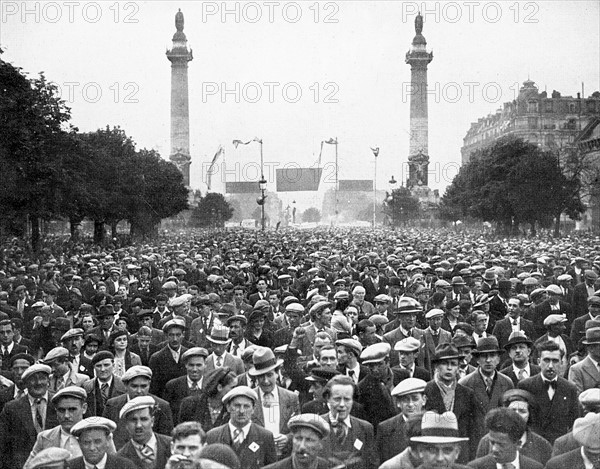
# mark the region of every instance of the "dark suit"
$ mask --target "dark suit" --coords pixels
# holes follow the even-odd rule
[[[576,386],[565,379],[558,377],[558,383],[552,401],[549,399],[546,387],[542,379],[542,375],[540,374],[521,381],[518,385],[518,388],[526,390],[535,396],[538,407],[538,412],[534,413],[531,420],[531,429],[546,439],[552,444],[558,437],[568,432],[579,415],[578,394]]]
[[[229,415],[224,405],[220,414],[213,424],[208,403],[208,396],[204,393],[199,394],[201,395],[189,396],[183,399],[180,405],[179,415],[178,415],[177,419],[179,423],[190,421],[196,421],[200,423],[204,431],[207,432],[213,428],[219,427],[229,421]]]
[[[469,438],[469,442],[465,444],[464,451],[461,452],[460,461],[467,461],[473,458],[476,453],[477,445],[484,432],[483,426],[484,416],[484,411],[472,390],[457,383],[456,385],[454,406],[452,410],[457,418],[459,432],[460,436]],[[427,400],[423,410],[433,410],[440,414],[446,412],[446,408],[439,387],[433,379],[425,386],[425,393]],[[469,450],[465,451],[468,446]]]
[[[500,407],[501,405],[503,393],[515,387],[511,379],[507,376],[500,373],[496,372],[493,380],[491,396],[486,391],[486,386],[479,369],[476,370],[458,381],[460,384],[469,388],[474,392],[475,396],[485,413],[494,408]]]
[[[569,337],[565,334],[561,334],[561,337],[565,345],[566,349],[566,353],[563,362],[568,364],[568,358],[574,351],[574,347]],[[534,343],[532,352],[531,356],[531,360],[535,361],[539,358],[537,350],[537,345],[546,342],[548,339],[548,334],[546,333],[537,339]]]
[[[225,352],[222,357],[223,357],[223,367],[227,367],[231,369],[236,375],[240,375],[245,373],[243,362],[240,358],[233,355],[228,352]],[[216,356],[212,352],[207,358],[205,362],[206,366],[204,372],[205,377],[212,371],[216,369],[215,364]]]
[[[5,357],[2,353],[3,348],[0,348],[0,354],[2,354],[2,369],[5,370],[9,369],[10,365],[10,359],[17,354],[22,353],[27,353],[28,350],[26,346],[17,344],[13,342],[13,346],[11,352],[10,350]]]
[[[248,303],[253,307],[254,307],[255,303],[261,299],[268,300],[268,292],[264,293],[262,299],[258,292],[251,294],[248,299]]]
[[[171,454],[170,446],[171,438],[165,435],[155,434],[157,441],[157,452],[155,456],[156,468],[164,468]],[[140,459],[136,450],[130,440],[118,451],[117,455],[132,461],[138,469],[145,469],[144,462]]]
[[[442,328],[437,331],[438,332],[437,337],[434,337],[433,332],[429,326],[424,331],[421,341],[422,341],[424,345],[422,349],[423,350],[424,358],[423,365],[427,370],[431,370],[431,365],[430,360],[435,354],[435,349],[437,345],[446,343],[450,343],[452,337],[451,333],[447,331]],[[396,354],[398,352],[393,352]]]
[[[531,430],[527,430],[526,435],[526,442],[520,449],[520,453],[521,455],[545,465],[548,460],[550,459],[552,451],[552,445],[545,439]],[[489,434],[486,434],[481,440],[478,447],[476,456],[480,458],[490,453],[491,449]]]
[[[566,468],[573,469],[585,469],[585,465],[582,457],[580,447],[579,447],[571,451],[552,458],[548,462],[545,467],[545,469],[562,469]]]
[[[348,428],[346,436],[341,444],[337,439],[336,435],[332,432],[325,438],[322,441],[323,448],[320,454],[327,460],[331,460],[334,458],[339,462],[346,463],[346,469],[373,469],[378,467],[379,463],[379,457],[376,451],[373,426],[369,422],[350,416],[351,428]],[[329,413],[322,417],[330,424]]]
[[[392,417],[397,414],[397,408],[389,389],[378,379],[370,374],[358,384],[356,401],[363,405],[367,416],[367,421],[373,425],[374,430],[382,422]]]
[[[295,469],[292,460],[291,456],[282,460],[264,467],[263,469]],[[328,461],[318,456],[317,465],[313,469],[332,469],[332,464]]]
[[[501,373],[507,376],[512,380],[515,388],[519,382],[518,376],[514,372],[512,364],[507,367],[500,370]],[[530,377],[534,376],[540,373],[541,369],[540,367],[536,365],[530,364]]]
[[[122,456],[108,454],[105,469],[138,469],[134,463],[128,459],[121,457]],[[82,456],[69,462],[69,469],[85,469],[85,464]]]
[[[148,350],[140,350],[139,344],[133,345],[130,349],[131,352],[137,354],[140,358],[143,366],[149,366],[150,357],[159,350],[158,346],[151,343],[148,348]]]
[[[490,335],[495,326],[495,323],[503,319],[508,314],[508,310],[506,302],[498,295],[492,297],[491,301],[489,303],[489,322],[487,330],[486,330]],[[508,297],[504,300],[508,301]]]
[[[400,367],[401,366],[396,366],[391,369],[394,375],[394,386],[405,379],[411,377],[409,371]],[[424,368],[415,365],[412,378],[416,378],[421,379],[427,382],[431,380],[431,373]]]
[[[183,354],[188,348],[180,346],[179,360],[175,363],[170,347],[167,345],[161,349],[150,357],[149,366],[153,373],[151,383],[150,392],[159,396],[163,396],[165,386],[168,381],[186,374],[186,369],[182,359]]]
[[[498,338],[499,348],[503,349],[506,344],[507,343],[512,332],[512,318],[508,317],[501,320],[497,321],[491,334]],[[535,331],[533,323],[530,321],[521,317],[519,321],[519,327],[522,332],[524,332],[529,339],[534,340],[535,338]]]
[[[580,447],[579,443],[575,439],[571,430],[570,432],[556,439],[554,443],[551,448],[552,448],[551,456],[552,458],[559,455],[566,453]]]
[[[97,416],[102,416],[104,411],[104,407],[101,393],[100,384],[96,378],[84,382],[82,386],[85,390],[87,394],[87,407],[86,417]],[[119,377],[113,377],[108,393],[108,399],[110,399],[122,395],[126,393],[126,388]]]
[[[496,463],[491,454],[483,457],[476,459],[468,463],[468,466],[475,469],[496,469]],[[543,465],[540,463],[521,454],[519,454],[519,465],[520,469],[543,469]]]
[[[243,469],[260,469],[266,465],[276,462],[277,458],[275,445],[272,433],[256,424],[252,423],[250,429],[246,438],[239,448],[234,447],[228,423],[209,431],[206,436],[206,444],[221,443],[232,447],[236,453],[240,461],[243,461]]]
[[[362,282],[362,284],[366,291],[365,296],[365,300],[372,303],[374,298],[378,295],[387,293],[387,279],[379,274],[378,281],[378,286],[376,287],[371,277],[369,276],[365,278]]]
[[[544,329],[543,322],[546,317],[551,314],[565,314],[567,318],[567,327],[568,329],[577,316],[573,313],[573,309],[570,304],[562,300],[559,300],[560,311],[552,310],[549,300],[545,300],[538,305],[530,312],[531,317],[526,318],[533,322],[534,326],[537,326],[538,330],[537,329],[538,336],[544,334]],[[586,310],[587,308],[587,298],[586,300]]]
[[[165,400],[170,403],[175,425],[179,424],[178,420],[181,403],[183,399],[191,395],[190,389],[188,386],[188,379],[187,374],[169,381],[165,387]]]
[[[571,327],[570,336],[571,341],[573,345],[576,349],[580,349],[580,341],[585,338],[585,323],[593,318],[587,313],[583,315],[576,318],[573,322]]]
[[[588,310],[588,303],[587,305],[588,296],[587,285],[583,282],[576,285],[573,289],[573,298],[572,307],[575,318],[585,314]]]
[[[128,400],[128,394],[123,395],[110,399],[107,402],[102,416],[112,420],[117,424],[117,428],[113,434],[113,438],[115,446],[118,450],[123,447],[129,438],[128,434],[126,430],[124,421],[119,418],[120,411]],[[158,407],[154,415],[154,432],[169,436],[173,428],[173,421],[171,409],[168,403],[155,395],[151,395],[155,400]]]
[[[382,463],[401,453],[408,445],[409,441],[406,434],[406,422],[403,415],[399,414],[391,418],[380,423],[377,428],[376,439],[377,447],[379,456]]]
[[[19,399],[10,401],[5,405],[0,416],[0,447],[2,450],[2,456],[0,466],[3,462],[6,469],[21,468],[27,459],[37,439],[37,432],[33,420],[30,403],[28,396],[24,396]],[[51,402],[52,394],[49,392],[46,412],[45,429],[50,429],[58,424],[55,409]]]

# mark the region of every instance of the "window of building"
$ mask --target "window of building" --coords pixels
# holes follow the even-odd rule
[[[537,129],[538,127],[538,118],[536,117],[528,117],[528,128],[531,129]]]
[[[595,112],[596,108],[596,102],[593,100],[588,100],[586,103],[587,111],[590,112]]]
[[[538,112],[538,102],[536,101],[529,101],[528,104],[528,112],[532,113],[533,112]]]
[[[576,111],[576,107],[575,103],[569,103],[569,112],[571,113],[575,113]]]

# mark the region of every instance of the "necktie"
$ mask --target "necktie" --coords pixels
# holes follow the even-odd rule
[[[355,371],[353,370],[350,370],[349,369],[348,374],[354,381],[355,375]]]
[[[39,426],[40,431],[44,430],[44,426],[42,412],[41,403],[42,405],[42,399],[40,398],[35,400],[36,422],[38,428]]]
[[[223,360],[222,357],[218,357],[217,360],[216,366],[220,368],[221,367],[222,367]]]
[[[232,351],[232,355],[237,356],[237,352],[239,348],[239,345],[234,343],[233,346]]]
[[[109,396],[109,387],[108,383],[103,383],[101,386],[101,391],[102,405],[105,406]]]
[[[238,449],[243,442],[243,432],[241,429],[235,428],[234,431],[233,440],[234,448]]]
[[[266,407],[270,407],[273,405],[274,397],[272,393],[271,392],[267,392],[264,396],[263,406]]]
[[[520,369],[518,373],[518,380],[520,381],[524,379],[525,377],[525,370],[521,369]]]
[[[63,388],[65,383],[63,378],[62,376],[56,378],[56,388],[55,390],[57,391]]]
[[[336,425],[333,426],[334,432],[334,433],[339,444],[343,444],[344,440],[346,436],[346,426],[344,422],[343,421],[339,421]]]
[[[552,400],[554,396],[556,389],[556,381],[547,381],[545,382],[548,395],[549,399]]]
[[[199,390],[198,384],[197,382],[193,382],[191,389],[190,387],[190,392],[195,395],[196,394],[198,394]]]
[[[146,445],[144,445],[141,450],[141,453],[144,459],[144,462],[151,463],[153,463],[155,459],[155,455],[153,450],[150,446]]]
[[[20,389],[18,389],[17,392],[16,399],[18,399],[24,396],[24,391]]]
[[[513,324],[515,326],[519,325],[518,324],[518,323],[517,319],[513,319],[512,325]]]
[[[493,380],[490,378],[485,378],[486,390],[487,394],[490,395],[491,395],[492,391]]]

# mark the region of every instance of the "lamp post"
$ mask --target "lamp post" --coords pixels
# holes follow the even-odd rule
[[[292,222],[295,226],[296,222],[296,202],[297,201],[293,200],[292,205]]]
[[[392,227],[395,227],[395,213],[393,205],[393,201],[394,195],[393,193],[395,189],[397,181],[395,179],[393,175],[392,175],[390,180],[388,181],[390,189],[390,195],[388,203],[388,207],[390,210]]]
[[[264,231],[265,229],[265,193],[267,182],[264,177],[264,175],[261,175],[261,180],[259,180],[259,187],[261,191],[261,196],[259,200],[259,203],[261,207],[261,230]],[[262,162],[262,151],[261,153],[261,164]],[[261,165],[261,173],[262,171],[262,163]]]

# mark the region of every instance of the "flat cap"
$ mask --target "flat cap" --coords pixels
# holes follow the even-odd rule
[[[585,417],[575,420],[572,431],[574,439],[583,447],[594,450],[600,450],[600,414],[589,412]]]
[[[175,298],[170,301],[170,306],[175,308],[176,307],[180,307],[185,305],[187,301],[187,298],[183,295]]]
[[[39,452],[29,460],[27,465],[25,467],[28,469],[48,468],[49,469],[55,467],[64,467],[59,465],[59,463],[64,463],[71,458],[71,453],[66,449],[55,447],[49,447]]]
[[[296,312],[296,313],[303,314],[305,311],[304,307],[299,303],[295,302],[291,303],[290,303],[285,307],[285,311]]]
[[[371,316],[370,315],[369,320],[376,326],[381,326],[386,324],[389,323],[389,319],[385,316],[380,314],[375,314]]]
[[[73,329],[69,329],[66,333],[62,335],[61,340],[61,341],[65,341],[72,338],[80,336],[83,337],[84,333],[84,330],[80,328],[71,328]]]
[[[434,287],[439,288],[446,288],[451,287],[451,284],[448,282],[444,280],[440,279],[435,282]]]
[[[95,416],[93,417],[86,418],[77,423],[71,428],[70,433],[76,437],[79,438],[82,432],[89,430],[96,429],[101,429],[111,433],[115,431],[117,427],[116,423],[109,419],[103,417]]]
[[[391,395],[398,397],[414,393],[423,393],[427,384],[424,380],[410,377],[403,380],[397,385],[392,389]]]
[[[396,342],[394,346],[394,351],[411,352],[415,352],[419,350],[421,346],[421,341],[413,337],[407,337]]]
[[[121,378],[122,382],[126,383],[135,378],[140,377],[144,377],[150,380],[152,379],[152,371],[149,367],[141,365],[136,365],[131,367],[123,374]]]
[[[319,301],[311,307],[309,312],[311,315],[316,313],[326,308],[330,308],[331,304],[327,301]]]
[[[586,279],[592,280],[594,281],[598,279],[598,275],[595,271],[591,270],[586,270],[584,275]]]
[[[587,389],[580,394],[578,398],[582,406],[600,406],[600,388],[594,387],[596,388],[591,388]]]
[[[182,356],[182,361],[185,362],[188,358],[198,356],[202,357],[207,358],[209,354],[207,350],[205,348],[201,347],[192,347],[184,352]]]
[[[83,387],[77,386],[68,386],[61,389],[54,394],[51,398],[51,401],[54,405],[60,399],[64,397],[71,397],[85,401],[87,398],[87,393]]]
[[[334,300],[344,299],[348,299],[350,296],[349,292],[345,290],[341,290],[337,292],[336,292],[333,297]]]
[[[567,320],[566,315],[562,314],[551,314],[545,318],[543,322],[543,326],[548,326],[557,324],[567,322]]]
[[[591,295],[593,296],[588,297],[587,301],[588,305],[593,304],[600,304],[600,296],[595,295]]]
[[[391,346],[387,342],[383,342],[367,346],[362,352],[360,357],[362,364],[376,363],[382,361],[389,356],[391,350]]]
[[[176,318],[178,319],[172,319],[168,321],[163,325],[162,329],[166,334],[171,328],[176,327],[183,329],[181,330],[186,330],[186,325],[184,320],[182,319]]]
[[[24,382],[31,376],[37,373],[44,373],[49,376],[52,371],[51,367],[47,365],[38,363],[31,366],[26,369],[22,374],[21,379]]]
[[[327,437],[330,432],[330,428],[328,423],[320,416],[316,414],[304,413],[305,414],[300,414],[293,417],[288,421],[288,426],[292,432],[297,428],[308,428],[314,431],[320,435],[321,439]]]
[[[437,317],[441,317],[445,314],[443,310],[435,308],[432,309],[426,313],[425,318],[427,319],[431,319]]]
[[[557,277],[557,281],[561,282],[564,281],[569,281],[573,280],[573,277],[569,274],[562,274]]]
[[[66,348],[62,347],[56,347],[52,349],[46,354],[46,355],[43,360],[44,363],[50,363],[55,360],[61,358],[68,358],[69,356],[69,352]]]
[[[546,292],[551,294],[558,295],[562,295],[562,291],[560,287],[554,284],[553,284],[546,286]]]
[[[165,290],[176,290],[177,288],[177,284],[173,281],[167,281],[162,285],[162,289]]]
[[[119,418],[121,419],[127,415],[128,413],[146,408],[153,408],[156,404],[154,398],[150,396],[139,396],[129,400],[121,409],[119,413]]]
[[[375,296],[373,300],[375,302],[381,302],[390,303],[391,301],[391,297],[385,294],[380,294],[376,296]]]
[[[346,339],[342,339],[336,340],[335,344],[344,346],[353,350],[358,354],[359,356],[362,351],[363,348],[361,343],[358,340],[350,338],[344,338]]]
[[[244,325],[248,324],[248,319],[242,314],[234,314],[234,315],[227,318],[225,322],[226,327],[231,327],[231,323],[234,322],[239,321]]]
[[[223,396],[222,401],[225,405],[234,398],[242,396],[248,398],[252,400],[255,405],[258,400],[258,396],[254,390],[247,386],[236,386]]]

